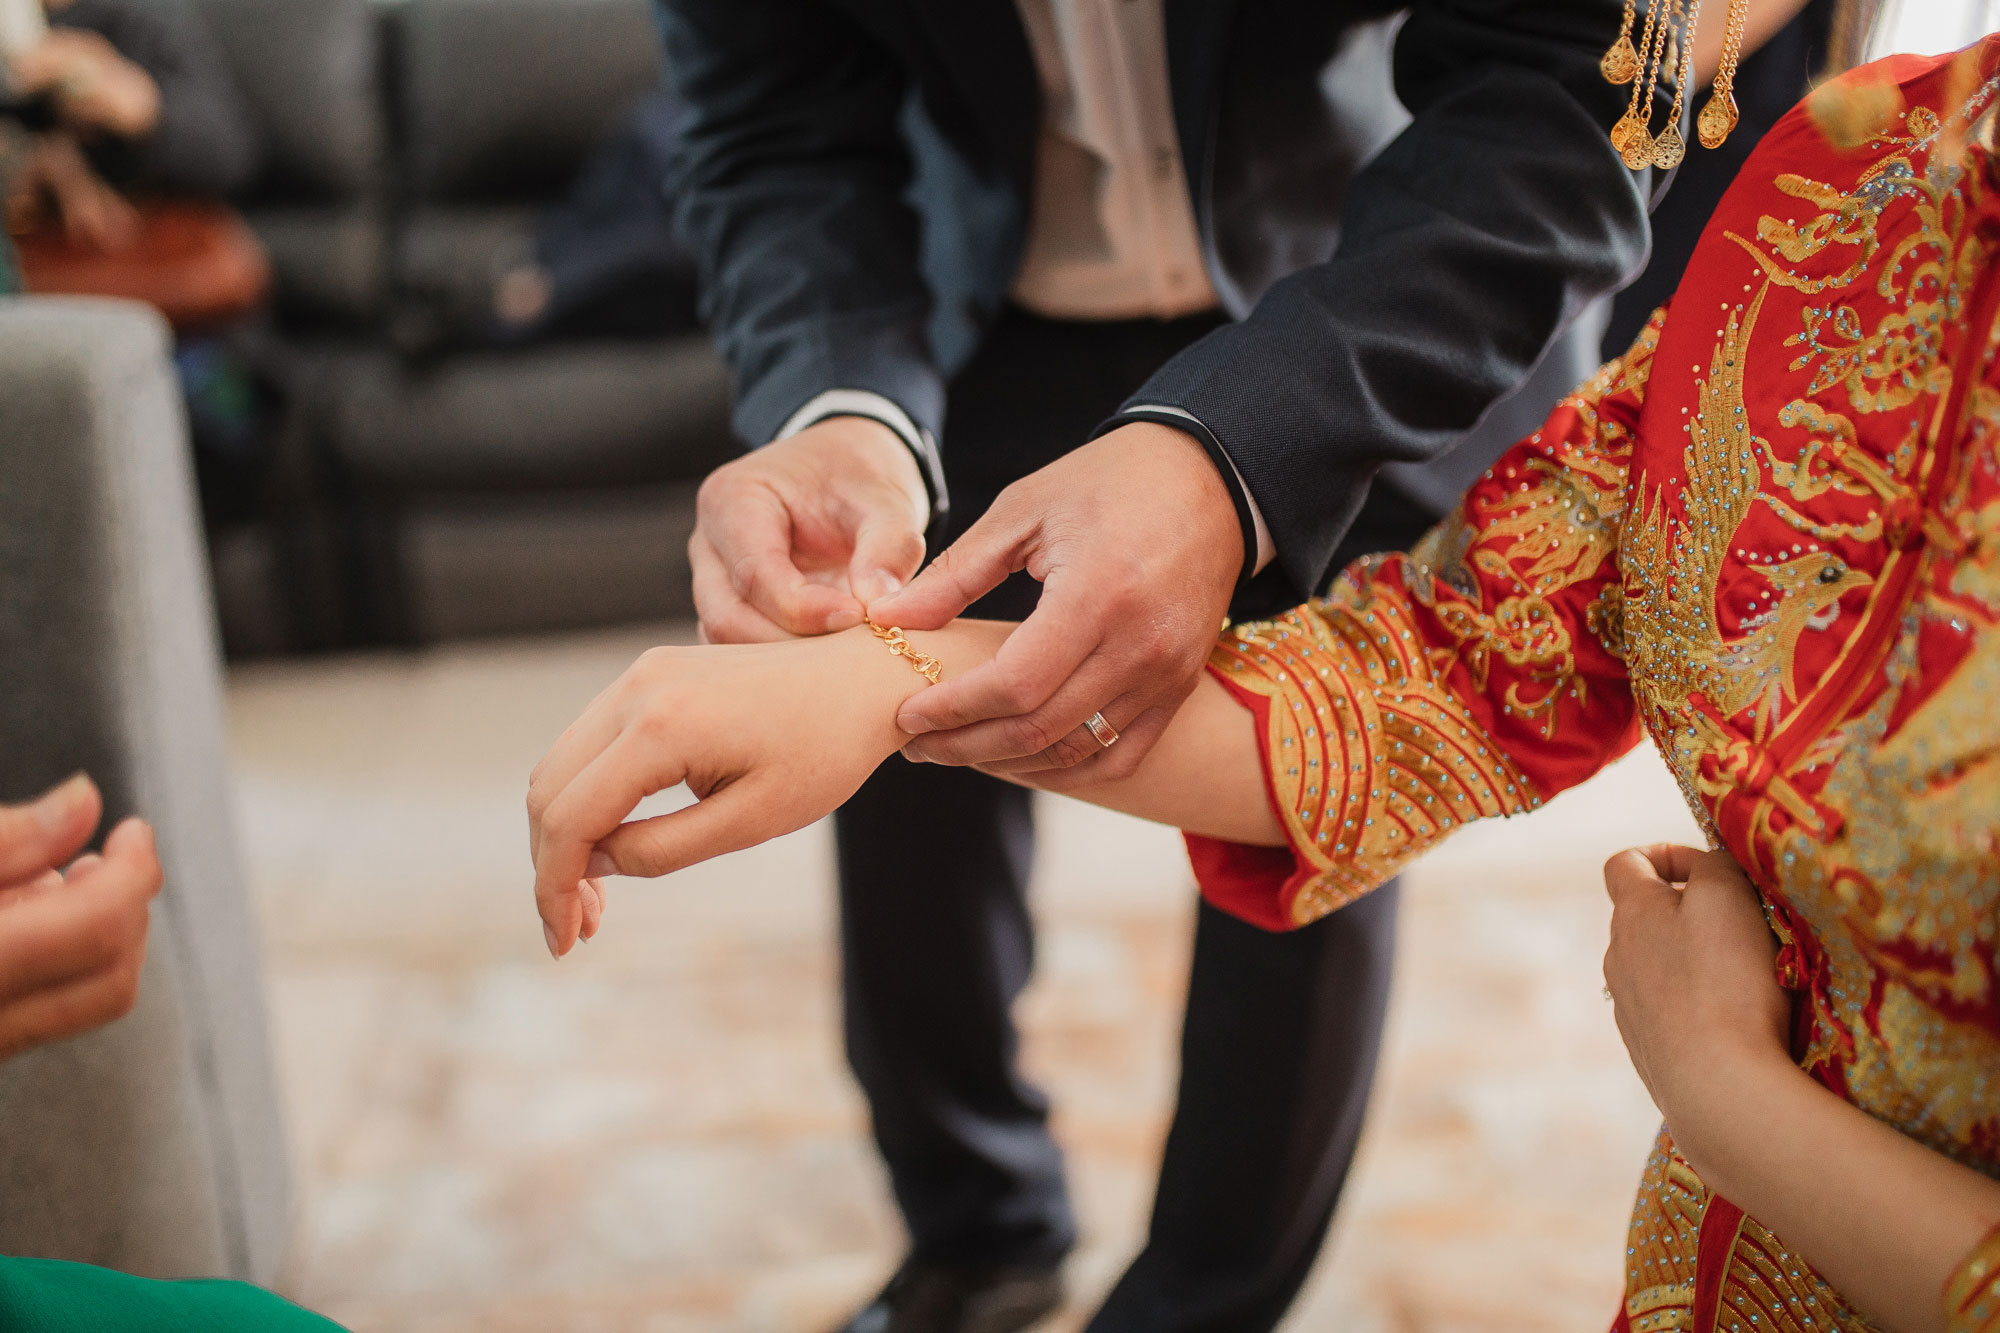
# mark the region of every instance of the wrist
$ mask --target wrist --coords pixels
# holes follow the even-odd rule
[[[851,699],[868,721],[871,749],[884,758],[900,750],[913,738],[895,723],[903,703],[932,684],[906,657],[896,653],[865,624],[822,639],[802,641],[836,644],[845,664],[842,677],[852,683]],[[938,660],[941,667],[940,680],[949,680],[991,659],[1014,627],[1011,623],[961,619],[936,630],[907,630],[904,636],[913,650]]]
[[[1746,1040],[1734,1029],[1723,1029],[1710,1038],[1690,1044],[1688,1056],[1679,1062],[1684,1072],[1664,1089],[1662,1112],[1680,1153],[1710,1187],[1733,1199],[1741,1164],[1766,1150],[1762,1140],[1784,1120],[1783,1107],[1788,1096],[1818,1087],[1781,1046]]]
[[[1276,555],[1270,534],[1249,493],[1245,479],[1213,433],[1201,420],[1179,409],[1156,406],[1135,406],[1122,411],[1115,424],[1100,428],[1100,432],[1132,432],[1157,445],[1170,448],[1176,439],[1204,456],[1215,485],[1210,491],[1234,520],[1232,526],[1241,543],[1241,558],[1233,569],[1233,588],[1238,588]],[[1218,523],[1213,537],[1220,542],[1225,529]],[[1213,504],[1206,507],[1219,517],[1225,510]]]

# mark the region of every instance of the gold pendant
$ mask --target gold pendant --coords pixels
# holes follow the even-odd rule
[[[1600,62],[1600,73],[1609,84],[1622,85],[1631,82],[1639,72],[1638,57],[1628,35],[1621,35],[1617,42],[1605,52]]]
[[[1638,126],[1636,118],[1628,112],[1611,129],[1608,136],[1611,145],[1617,153],[1623,156],[1626,144],[1634,128]]]
[[[1678,165],[1685,155],[1686,145],[1676,126],[1670,126],[1653,143],[1652,164],[1663,170],[1670,170]]]
[[[1623,140],[1616,145],[1625,164],[1632,170],[1643,169],[1651,164],[1653,152],[1653,138],[1647,126],[1635,118],[1628,115],[1620,124],[1625,132]]]
[[[1722,146],[1738,122],[1738,109],[1731,90],[1718,88],[1698,115],[1697,122],[1698,138],[1704,147],[1714,149]]]

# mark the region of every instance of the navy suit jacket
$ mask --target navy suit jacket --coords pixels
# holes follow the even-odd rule
[[[1323,587],[1334,551],[1383,462],[1427,460],[1447,450],[1527,374],[1572,315],[1637,272],[1647,253],[1647,179],[1624,168],[1605,137],[1630,93],[1603,83],[1596,63],[1618,33],[1621,0],[1418,0],[1407,9],[1381,0],[1164,0],[1170,83],[1177,131],[1209,271],[1235,319],[1164,364],[1127,405],[1181,408],[1241,473],[1274,537],[1281,590],[1298,601]],[[1013,0],[658,0],[670,77],[693,109],[679,151],[677,224],[703,272],[704,312],[736,377],[736,430],[761,445],[804,403],[827,388],[866,388],[890,398],[945,443],[945,383],[1003,300],[1019,262],[1040,121],[1038,76]]]

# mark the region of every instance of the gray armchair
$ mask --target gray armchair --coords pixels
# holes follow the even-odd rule
[[[0,1064],[0,1252],[92,1262],[147,1276],[223,1275],[272,1282],[291,1221],[291,1184],[267,1041],[258,952],[234,843],[214,621],[167,329],[148,309],[112,300],[0,298],[0,800],[17,801],[82,768],[104,788],[109,823],[135,811],[155,822],[166,872],[137,1008],[104,1030]]]

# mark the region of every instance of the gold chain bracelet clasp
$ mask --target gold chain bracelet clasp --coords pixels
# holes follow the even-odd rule
[[[909,641],[900,627],[884,627],[864,617],[864,622],[874,635],[887,645],[892,654],[906,658],[914,669],[933,685],[939,682],[943,665],[940,660],[915,648]]]

